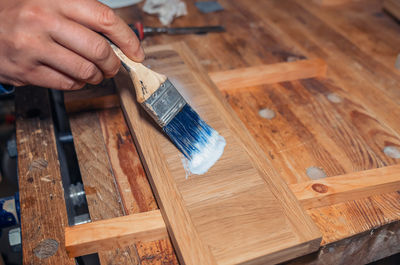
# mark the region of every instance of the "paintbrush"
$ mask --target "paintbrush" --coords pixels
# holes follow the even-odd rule
[[[208,171],[222,155],[226,143],[224,138],[204,121],[200,117],[190,106],[166,76],[156,72],[139,63],[132,61],[114,44],[110,43],[114,51],[121,61],[123,66],[129,73],[135,89],[137,101],[156,122],[162,129],[174,144],[188,160],[187,166],[187,170],[194,174],[203,174]]]

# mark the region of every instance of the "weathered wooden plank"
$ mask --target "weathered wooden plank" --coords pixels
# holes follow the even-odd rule
[[[70,115],[70,124],[72,133],[74,138],[74,142],[87,200],[90,216],[92,221],[107,219],[124,215],[123,205],[121,205],[119,193],[114,180],[113,174],[106,151],[97,114],[94,112],[84,112]],[[139,262],[136,252],[135,246],[131,245],[120,249],[99,252],[99,256],[101,264],[138,264]]]
[[[65,228],[65,239],[66,249],[70,257],[75,257],[95,253],[100,251],[114,249],[116,246],[123,247],[130,245],[135,242],[142,241],[151,241],[166,238],[168,235],[164,221],[159,210],[117,217],[69,227]]]
[[[353,235],[369,232],[378,227],[392,223],[399,222],[400,218],[400,207],[399,203],[400,199],[400,194],[397,192],[392,192],[351,201],[336,204],[329,206],[314,208],[307,210],[308,213],[312,218],[323,234],[323,238],[322,245],[326,245],[331,243],[338,242]],[[362,235],[369,235],[366,233]],[[397,237],[395,240],[399,240]]]
[[[118,188],[121,195],[122,202],[124,206],[126,214],[133,214],[158,209],[155,199],[138,154],[122,112],[120,108],[102,110],[98,112],[100,123],[105,144]],[[178,264],[171,242],[168,238],[151,242],[141,242],[135,243],[141,264],[145,265],[168,264]]]
[[[346,238],[341,241],[324,246],[317,252],[307,255],[283,264],[288,265],[296,265],[305,264],[309,265],[330,264],[366,264],[400,253],[400,247],[399,241],[400,233],[400,222],[394,222],[360,234]],[[377,262],[378,265],[383,262]]]
[[[326,8],[313,4],[313,1],[297,1],[298,4],[302,6],[313,15],[317,17],[327,25],[339,33],[345,38],[352,43],[365,54],[365,60],[369,60],[370,57],[384,65],[389,69],[393,69],[396,55],[399,51],[394,47],[400,47],[400,39],[397,34],[399,26],[394,20],[381,11],[382,2],[374,0],[364,0],[364,1],[337,8]],[[351,51],[344,51],[344,53],[351,53]]]
[[[348,165],[348,161],[341,159],[344,155],[343,151],[338,147],[324,129],[306,126],[303,121],[303,117],[299,115],[293,110],[293,106],[307,104],[310,99],[291,95],[289,100],[283,95],[287,91],[280,85],[269,85],[239,90],[234,93],[227,93],[226,98],[242,121],[244,122],[265,153],[269,155],[271,162],[278,171],[284,180],[288,183],[295,183],[307,181],[311,178],[307,174],[307,168],[323,168],[325,176],[332,176],[344,174],[349,171],[352,167]],[[267,110],[275,114],[271,117],[265,118],[262,113]],[[313,120],[313,113],[306,114]]]
[[[68,226],[68,222],[62,182],[59,165],[48,93],[47,89],[35,87],[16,88],[16,109],[17,113],[16,128],[16,136],[18,156],[19,190],[21,206],[21,233],[23,245],[23,264],[46,264],[51,265],[56,264],[75,265],[75,260],[68,257],[65,250],[64,227]]]
[[[354,45],[347,39],[297,4],[286,1],[270,1],[266,2],[259,2],[247,5],[246,6],[252,13],[267,24],[276,25],[270,29],[272,34],[281,36],[282,40],[295,46],[308,56],[323,58],[327,62],[329,70],[327,74],[330,77],[341,87],[350,94],[360,100],[364,105],[368,109],[377,116],[385,123],[397,131],[400,131],[400,124],[394,121],[388,113],[398,116],[400,113],[398,106],[395,102],[399,98],[395,95],[399,93],[395,80],[399,79],[399,75],[393,74],[393,70],[386,67],[379,63],[369,54],[361,52],[360,48]],[[260,15],[258,10],[265,10],[269,15]],[[296,19],[298,23],[289,24],[285,22]],[[391,96],[388,96],[381,91],[387,91]],[[296,17],[291,16],[290,13],[297,13]]]
[[[313,59],[309,60],[302,60],[291,62],[287,62],[268,65],[263,65],[216,72],[209,73],[210,77],[217,86],[223,91],[260,85],[265,84],[269,84],[287,81],[317,77],[324,77],[327,69],[324,61],[320,59]]]
[[[290,188],[305,209],[308,209],[331,205],[343,202],[350,201],[381,194],[393,192],[400,190],[400,165],[395,165],[381,168],[362,171],[344,175],[294,184],[289,185]]]
[[[150,122],[132,96],[132,87],[126,74],[119,77],[116,81],[125,114],[137,141],[143,159],[168,227],[181,259],[188,264],[211,264],[220,263],[227,264],[251,262],[256,263],[276,262],[319,248],[318,233],[313,227],[282,180],[271,167],[256,144],[227,104],[222,102],[222,97],[183,44],[176,44],[168,46],[153,47],[145,63],[151,65],[152,69],[166,73],[188,100],[201,115],[226,138],[228,143],[223,158],[204,176],[193,175],[186,179],[184,169],[179,157],[179,152],[161,132]]]

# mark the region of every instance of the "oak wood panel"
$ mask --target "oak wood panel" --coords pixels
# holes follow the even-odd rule
[[[235,69],[226,71],[213,72],[209,73],[210,77],[220,90],[229,90],[259,85],[264,84],[268,84],[315,77],[324,77],[326,73],[326,63],[320,59],[314,59],[310,60],[301,60],[293,62],[289,62],[258,66]]]
[[[211,82],[183,44],[155,47],[149,52],[145,64],[149,64],[154,70],[166,73],[178,88],[200,114],[226,138],[228,144],[222,159],[204,176],[191,176],[187,179],[177,150],[154,126],[132,98],[131,85],[126,74],[119,77],[116,82],[121,98],[124,111],[136,139],[152,184],[157,196],[164,216],[181,259],[188,264],[227,264],[249,262],[259,263],[266,262],[277,262],[318,248],[318,233],[308,221],[308,217],[304,214],[285,184],[276,174],[240,122],[233,114]],[[220,193],[222,185],[224,192]],[[235,163],[234,167],[228,165]]]
[[[84,112],[70,115],[70,126],[74,139],[74,143],[81,173],[90,215],[92,221],[96,221],[125,215],[121,204],[119,193],[114,180],[113,174],[106,151],[97,114],[94,112]],[[139,264],[139,260],[136,252],[135,245],[125,247],[107,251],[98,252],[101,264]]]
[[[98,114],[104,141],[113,171],[115,179],[126,214],[132,214],[150,211],[158,209],[156,202],[142,164],[138,154],[122,112],[121,108],[116,108],[99,111]],[[176,256],[170,240],[168,238],[151,242],[139,242],[135,244],[141,265],[172,264],[178,264]]]
[[[290,188],[305,209],[316,208],[354,200],[375,195],[393,192],[400,190],[400,165],[395,165],[386,167],[357,172],[344,175],[294,184],[289,185]]]
[[[16,88],[16,108],[17,112],[16,127],[16,138],[18,154],[19,193],[21,205],[21,235],[23,244],[22,251],[23,264],[41,264],[48,265],[56,264],[71,265],[75,264],[75,260],[68,257],[65,248],[64,227],[68,226],[68,221],[58,158],[49,100],[48,89],[33,87]]]
[[[147,212],[117,217],[69,227],[65,228],[65,241],[67,252],[70,257],[76,257],[94,253],[105,250],[109,250],[118,247],[124,247],[139,241],[151,241],[166,238],[168,235],[164,221],[159,210],[155,210]]]

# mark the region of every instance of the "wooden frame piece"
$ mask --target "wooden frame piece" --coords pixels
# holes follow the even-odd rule
[[[253,67],[241,68],[226,71],[210,72],[209,76],[221,91],[248,87],[253,86],[283,82],[316,77],[326,77],[327,66],[324,60],[316,58],[318,59],[301,60],[293,62],[286,62],[267,65],[262,65]]]
[[[102,83],[97,86],[92,85],[88,85],[84,88],[80,90],[68,91],[64,91],[64,103],[67,113],[73,113],[88,110],[93,110],[111,108],[120,106],[119,97],[116,95],[115,86],[111,79],[105,79]]]
[[[358,172],[332,177],[295,184],[288,185],[290,188],[305,209],[316,208],[352,200],[354,200],[379,194],[392,192],[400,190],[400,165],[396,165],[386,167]]]
[[[321,235],[309,216],[303,211],[286,184],[277,174],[244,126],[227,103],[184,43],[175,43],[170,45],[152,47],[147,51],[148,59],[144,62],[154,70],[166,74],[191,105],[214,128],[223,135],[228,143],[223,156],[206,174],[187,177],[178,151],[143,112],[142,108],[135,102],[132,85],[129,76],[126,72],[121,72],[115,79],[125,116],[135,140],[146,171],[181,263],[188,264],[255,264],[277,263],[318,250],[321,240]]]
[[[114,248],[127,246],[139,241],[152,241],[167,238],[168,235],[164,221],[159,210],[152,211],[124,216],[110,219],[93,222],[65,228],[65,246],[69,257],[75,257],[98,252],[104,250],[109,250]]]

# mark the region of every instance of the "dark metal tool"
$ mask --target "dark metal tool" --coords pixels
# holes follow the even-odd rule
[[[147,36],[149,35],[164,34],[174,35],[183,34],[204,34],[212,32],[225,32],[225,28],[224,27],[219,25],[217,26],[190,27],[177,27],[173,28],[165,27],[151,27],[143,26],[142,22],[138,22],[133,25],[134,24],[128,24],[131,28],[136,34],[139,39],[142,40]]]

